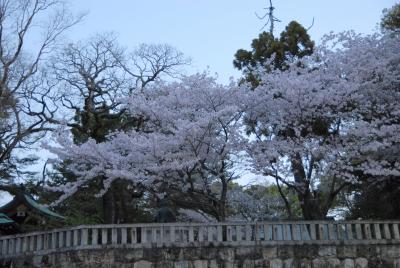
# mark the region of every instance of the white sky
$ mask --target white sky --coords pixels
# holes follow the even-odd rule
[[[113,31],[118,34],[119,39],[123,46],[132,48],[140,43],[168,43],[176,47],[194,60],[190,72],[203,71],[209,66],[212,73],[217,72],[221,82],[227,82],[230,76],[239,77],[240,73],[233,68],[232,63],[235,52],[241,48],[249,49],[251,40],[258,36],[265,21],[261,21],[255,16],[255,12],[262,16],[265,12],[264,8],[269,6],[269,0],[121,0],[70,0],[71,8],[76,12],[88,11],[89,13],[84,22],[74,28],[69,37],[74,40],[86,39],[96,33]],[[326,33],[333,31],[337,32],[352,29],[361,33],[371,33],[375,28],[381,17],[382,9],[390,7],[399,1],[390,0],[274,0],[275,10],[275,16],[283,22],[276,24],[275,34],[278,35],[291,20],[296,20],[306,27],[310,26],[314,17],[316,22],[309,32],[313,40],[318,41]]]

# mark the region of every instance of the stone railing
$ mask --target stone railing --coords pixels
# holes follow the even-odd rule
[[[205,224],[189,223],[141,224],[99,225],[87,225],[70,228],[0,237],[0,258],[12,257],[20,255],[56,252],[72,250],[108,248],[134,248],[167,247],[204,246],[212,244],[217,245],[241,246],[246,245],[272,245],[281,244],[285,245],[308,244],[367,243],[371,244],[400,243],[399,227],[400,221],[298,221],[296,222],[266,222],[244,223],[209,223]]]

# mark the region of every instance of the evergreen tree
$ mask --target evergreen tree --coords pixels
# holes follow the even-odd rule
[[[376,178],[371,178],[367,181],[365,181],[361,184],[354,187],[350,193],[352,195],[348,213],[347,214],[347,218],[352,219],[378,219],[382,220],[391,219],[400,219],[400,185],[398,177],[393,177],[389,179],[381,180],[377,181]]]
[[[266,72],[269,72],[271,66],[276,69],[284,70],[288,67],[286,63],[287,61],[294,62],[307,55],[312,55],[314,48],[314,43],[303,26],[296,21],[292,21],[288,25],[285,30],[281,33],[280,38],[275,38],[272,33],[262,32],[259,37],[253,40],[251,45],[252,49],[249,51],[243,49],[239,49],[235,54],[234,67],[242,71],[245,77],[242,81],[250,82],[254,89],[259,83],[259,78],[257,74],[257,68],[260,66],[264,66]],[[266,63],[271,60],[274,64],[270,65]]]
[[[399,31],[400,27],[400,4],[398,3],[391,8],[389,9],[384,9],[383,13],[383,17],[381,23],[381,28],[385,30],[395,31]]]

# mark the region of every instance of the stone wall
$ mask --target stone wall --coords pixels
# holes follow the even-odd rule
[[[248,268],[252,267],[289,268],[293,267],[306,268],[329,268],[333,267],[358,268],[370,267],[375,268],[400,268],[400,245],[388,243],[384,244],[338,244],[334,245],[324,244],[262,245],[232,246],[220,246],[211,244],[207,246],[195,247],[127,248],[111,248],[76,250],[25,255],[13,258],[0,260],[0,267],[14,268],[31,267],[73,268],[78,267],[103,268],[166,268],[170,267],[183,268],[216,268],[239,267]]]

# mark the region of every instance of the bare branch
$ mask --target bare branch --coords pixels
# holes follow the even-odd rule
[[[268,8],[264,8],[265,10],[269,10],[262,16],[260,16],[256,13],[255,13],[257,18],[261,20],[264,20],[267,16],[268,18],[268,20],[267,21],[260,30],[262,30],[269,24],[270,24],[270,28],[269,33],[270,31],[271,36],[273,36],[274,28],[274,23],[276,22],[280,22],[280,20],[276,18],[273,14],[275,8],[273,5],[272,0],[268,0],[270,4]]]
[[[49,119],[53,118],[57,109],[51,105],[50,95],[54,87],[48,82],[48,75],[43,68],[46,55],[51,52],[64,32],[81,20],[83,16],[75,17],[68,13],[62,0],[34,0],[30,1],[18,0],[9,1],[3,0],[0,3],[0,166],[9,164],[16,149],[24,149],[32,145],[40,139],[44,133],[52,130]],[[36,47],[30,48],[30,54],[26,53],[27,48],[26,44],[31,42],[30,37],[33,32],[37,37],[41,31],[44,31],[41,41],[35,40]],[[40,21],[43,16],[48,16],[46,22]]]
[[[307,32],[308,31],[314,26],[315,18],[316,17],[313,17],[311,25],[307,28]]]

